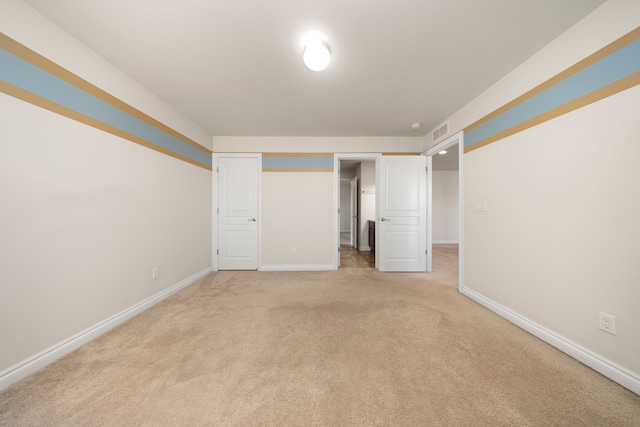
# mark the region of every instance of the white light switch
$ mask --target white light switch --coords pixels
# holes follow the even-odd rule
[[[475,201],[475,211],[487,211],[488,209],[488,204],[486,200],[482,200],[480,201]]]

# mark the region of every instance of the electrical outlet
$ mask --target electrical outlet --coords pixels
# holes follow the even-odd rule
[[[159,268],[157,267],[152,269],[152,279],[155,280],[159,279]]]
[[[616,335],[616,327],[615,316],[600,312],[599,313],[599,328],[604,331],[614,335]]]

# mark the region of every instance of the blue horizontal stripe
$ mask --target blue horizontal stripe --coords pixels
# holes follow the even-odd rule
[[[208,166],[212,165],[211,155],[142,120],[71,84],[3,49],[0,49],[0,78],[8,83],[84,115],[149,142],[160,147]]]
[[[597,62],[572,75],[480,125],[466,132],[464,146],[468,147],[545,113],[640,71],[640,39],[614,52]]]
[[[319,168],[328,169],[333,169],[334,160],[333,156],[329,157],[263,157],[262,165],[263,169],[315,169]]]

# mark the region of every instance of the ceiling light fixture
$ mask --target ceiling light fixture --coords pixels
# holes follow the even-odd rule
[[[440,151],[438,154],[441,155],[447,154],[447,151],[445,150]]]
[[[311,40],[305,46],[303,56],[303,60],[308,69],[315,71],[323,71],[329,66],[331,59],[330,49],[328,44],[321,40]]]
[[[422,126],[421,123],[417,122],[418,123],[414,123],[411,127],[411,129],[416,131],[421,129]]]

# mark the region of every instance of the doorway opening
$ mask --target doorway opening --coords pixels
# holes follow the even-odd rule
[[[345,160],[359,160],[363,171],[366,164],[371,165],[373,186],[366,186],[364,174],[360,177],[359,195],[361,196],[358,219],[360,238],[358,245],[361,252],[365,248],[374,250],[376,270],[383,272],[427,272],[427,157],[413,154],[407,155],[383,155],[379,152],[369,154],[335,154],[334,159],[334,245],[334,266],[337,270],[340,265],[340,163]],[[371,207],[369,214],[365,212],[365,205],[368,201]],[[369,229],[372,225],[372,238],[369,238]]]
[[[463,133],[459,132],[428,150],[424,154],[431,159],[429,171],[428,198],[428,249],[430,253],[439,252],[439,259],[434,259],[431,271],[437,271],[444,267],[440,264],[457,262],[458,268],[458,288],[462,289],[463,279],[463,165],[463,154],[464,148]],[[438,154],[445,150],[445,154]]]
[[[336,156],[338,215],[337,226],[338,230],[337,237],[338,248],[336,260],[336,268],[375,268],[375,224],[377,213],[376,188],[377,184],[377,154],[341,154]]]

